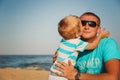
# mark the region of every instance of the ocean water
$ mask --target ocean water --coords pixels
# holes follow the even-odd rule
[[[40,68],[47,70],[49,70],[52,64],[52,55],[0,55],[0,68],[26,68],[31,69],[29,68],[34,69],[42,69]]]

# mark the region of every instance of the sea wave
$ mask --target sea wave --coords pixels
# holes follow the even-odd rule
[[[41,70],[42,69],[49,70],[51,65],[52,65],[52,55],[0,55],[0,67],[3,68],[19,68],[17,69],[21,68],[24,69],[22,68],[27,69],[32,69]]]

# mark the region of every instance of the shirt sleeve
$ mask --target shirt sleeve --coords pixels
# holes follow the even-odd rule
[[[80,40],[76,48],[76,51],[81,51],[82,52],[87,48],[88,44],[88,42],[83,42],[85,41]]]
[[[107,39],[109,40],[106,40],[103,46],[103,57],[105,62],[114,58],[117,59],[119,59],[120,61],[120,51],[118,46],[115,40],[111,38]]]

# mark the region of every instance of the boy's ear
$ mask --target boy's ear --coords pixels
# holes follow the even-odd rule
[[[81,33],[76,32],[75,34],[76,38],[79,37],[80,37]]]

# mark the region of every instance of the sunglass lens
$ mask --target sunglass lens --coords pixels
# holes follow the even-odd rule
[[[90,21],[89,20],[88,25],[92,27],[96,27],[96,22]]]
[[[88,21],[81,21],[83,27],[84,26],[85,26],[87,22]]]

